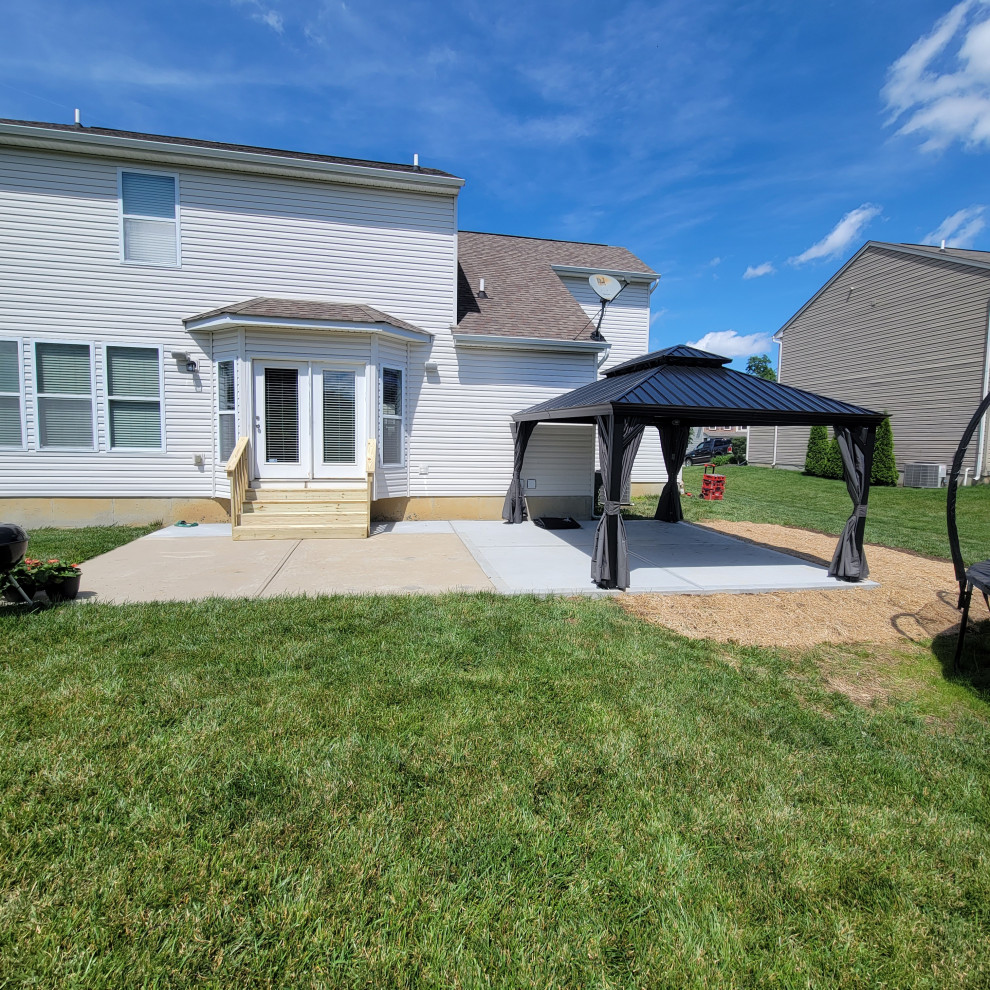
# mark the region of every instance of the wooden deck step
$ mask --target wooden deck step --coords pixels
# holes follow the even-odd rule
[[[364,502],[367,497],[367,490],[366,486],[352,488],[308,489],[248,489],[245,495],[245,504],[253,502],[266,502],[285,501],[300,502],[349,501]]]
[[[245,502],[243,509],[243,517],[280,515],[287,514],[296,514],[316,516],[351,516],[360,517],[365,514],[365,502],[335,501],[328,502],[320,501],[265,501],[263,502]]]
[[[274,488],[247,488],[242,504],[239,523],[233,530],[234,540],[291,539],[359,539],[368,537],[370,510],[370,492],[368,484],[341,482],[325,488],[308,488],[296,487]]]
[[[258,526],[238,526],[233,529],[233,540],[290,540],[313,539],[363,539],[367,537],[367,526],[363,522],[353,525],[339,525],[285,524]]]

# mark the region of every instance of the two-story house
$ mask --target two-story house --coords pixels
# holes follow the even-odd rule
[[[0,135],[0,516],[28,525],[227,519],[232,506],[227,464],[233,455],[249,486],[234,506],[240,536],[364,534],[371,518],[498,518],[513,464],[510,413],[595,379],[602,370],[648,349],[650,295],[659,276],[624,248],[457,231],[457,197],[464,180],[439,170],[87,127],[2,120]],[[590,514],[595,456],[591,427],[547,425],[536,430],[527,459],[527,492],[533,514]],[[594,334],[599,308],[587,277],[604,271],[626,284],[605,315],[601,341]],[[634,480],[641,487],[665,481],[657,441],[641,452]]]

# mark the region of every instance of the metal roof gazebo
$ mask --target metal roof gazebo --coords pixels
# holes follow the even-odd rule
[[[730,359],[685,345],[676,345],[623,363],[607,371],[604,378],[514,414],[514,471],[501,515],[508,523],[520,523],[527,518],[521,475],[527,444],[539,422],[582,422],[596,425],[604,487],[603,511],[595,536],[590,577],[599,587],[628,589],[630,582],[626,531],[621,515],[621,494],[630,480],[633,463],[645,428],[658,429],[668,479],[661,494],[654,518],[673,523],[683,518],[676,478],[683,464],[692,427],[715,421],[729,425],[832,425],[839,443],[846,484],[854,509],[842,533],[828,573],[846,581],[860,581],[869,576],[863,546],[876,428],[884,417],[881,413],[727,368]]]

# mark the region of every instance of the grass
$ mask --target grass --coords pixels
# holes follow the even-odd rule
[[[336,598],[61,608],[36,615],[0,612],[0,987],[429,987],[908,987],[982,987],[990,984],[990,803],[990,735],[985,698],[967,683],[942,678],[930,653],[914,699],[861,708],[829,689],[814,658],[692,641],[632,618],[610,601],[455,596]]]
[[[723,519],[794,526],[839,535],[852,509],[844,482],[812,477],[796,472],[752,466],[727,465],[717,470],[726,475],[726,493],[723,502],[711,502],[698,499],[704,467],[684,468],[684,485],[695,497],[682,499],[685,516],[688,520]],[[866,532],[866,542],[905,549],[945,559],[950,558],[945,510],[946,490],[873,487],[870,493]],[[957,517],[963,556],[970,563],[990,557],[990,486],[982,485],[959,489]],[[635,499],[635,505],[626,517],[652,517],[658,497],[646,496]]]
[[[27,555],[43,559],[58,558],[74,563],[79,563],[112,550],[162,527],[160,523],[142,526],[95,526],[70,529],[49,527],[30,530]]]

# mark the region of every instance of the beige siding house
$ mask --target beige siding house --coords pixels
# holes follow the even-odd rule
[[[989,385],[990,252],[870,241],[863,246],[774,336],[780,347],[778,373],[780,382],[891,413],[898,470],[915,461],[949,465],[962,433]],[[750,434],[749,460],[753,463],[803,469],[809,429],[753,427]],[[984,422],[965,464],[977,477],[987,475],[989,433]]]

